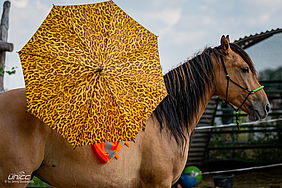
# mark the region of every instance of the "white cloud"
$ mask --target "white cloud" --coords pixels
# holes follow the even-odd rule
[[[277,27],[281,27],[281,21],[277,20],[281,18],[282,6],[282,0],[274,0],[270,1],[266,0],[241,0],[240,5],[242,6],[238,6],[241,10],[242,11],[240,16],[238,16],[240,19],[245,21],[241,23],[246,26],[244,27],[253,28],[270,27],[269,29],[274,26],[275,28]],[[279,25],[276,24],[279,23]]]
[[[45,10],[49,9],[50,5],[46,4],[47,3],[42,3],[42,1],[38,0],[36,0],[35,3],[37,10]]]
[[[268,0],[243,0],[251,6],[256,7],[258,6],[266,8],[266,7],[270,7],[281,6],[282,4],[282,0],[270,0],[272,1]]]
[[[194,43],[206,37],[207,33],[206,31],[179,31],[173,30],[175,31],[171,33],[172,37],[171,35],[172,42],[176,43],[177,44],[189,44]]]
[[[184,3],[188,1],[189,0],[150,0],[150,2],[153,6],[158,7],[168,7],[172,5],[177,6],[178,6],[178,4]]]
[[[255,26],[262,25],[266,24],[269,20],[271,16],[271,14],[267,13],[263,13],[254,17],[251,17],[246,20],[249,26]]]
[[[170,27],[174,25],[180,20],[181,16],[181,9],[172,9],[170,10],[163,10],[161,11],[157,14],[155,14],[157,19],[158,20],[159,20],[164,23],[168,26]]]
[[[18,8],[26,8],[28,6],[29,2],[29,0],[11,0],[12,5],[13,5]]]
[[[151,24],[154,28],[153,30],[157,32],[159,36],[160,35],[165,35],[170,32],[175,25],[180,21],[181,17],[181,9],[179,8],[177,9],[169,9],[161,10],[158,12],[148,12],[144,14],[143,18],[144,22],[151,23]]]
[[[204,0],[205,3],[208,4],[220,3],[220,0]]]

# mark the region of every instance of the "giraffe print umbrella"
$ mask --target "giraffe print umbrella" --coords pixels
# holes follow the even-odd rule
[[[54,6],[49,14],[37,31],[19,53],[22,64],[25,81],[28,111],[67,139],[74,147],[97,143],[117,141],[130,141],[134,140],[141,128],[145,128],[145,122],[153,111],[167,94],[161,71],[158,54],[157,37],[130,17],[111,1],[102,3],[85,5],[63,6]]]

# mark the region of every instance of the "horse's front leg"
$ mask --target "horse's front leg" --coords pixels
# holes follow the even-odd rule
[[[27,186],[31,179],[31,171],[19,171],[15,172],[14,170],[1,168],[0,178],[1,180],[0,187],[3,188],[24,188]]]
[[[31,175],[33,171],[37,167],[34,167],[33,159],[36,159],[36,151],[32,151],[32,148],[27,149],[26,147],[19,147],[19,146],[21,142],[18,142],[20,138],[17,138],[17,135],[13,135],[13,138],[8,136],[6,131],[6,133],[2,135],[2,139],[0,139],[1,156],[0,159],[0,187],[10,187],[17,188],[26,187],[31,179]],[[11,144],[10,139],[13,143],[17,142],[17,144]],[[22,148],[26,148],[26,152],[24,149]],[[36,165],[36,160],[34,160],[34,161]],[[30,155],[33,153],[34,156]]]
[[[0,187],[26,187],[29,182],[31,178],[32,173],[39,168],[43,160],[44,156],[44,152],[47,135],[44,127],[39,120],[37,120],[32,116],[25,112],[24,106],[21,111],[11,111],[14,113],[8,114],[4,114],[7,116],[3,116],[4,113],[0,113],[0,132],[2,133],[0,137]]]

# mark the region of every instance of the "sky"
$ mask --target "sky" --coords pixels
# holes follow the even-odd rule
[[[198,52],[209,46],[219,46],[220,36],[229,34],[231,41],[247,36],[264,31],[282,27],[282,0],[183,0],[114,0],[115,3],[134,19],[153,33],[158,36],[159,53],[162,70],[164,74]],[[6,63],[6,69],[9,70],[13,67],[16,67],[16,74],[11,76],[5,75],[5,90],[24,87],[24,81],[19,57],[17,53],[29,40],[49,13],[53,5],[62,5],[87,4],[101,2],[96,0],[11,0],[11,3],[8,42],[14,43],[14,52],[7,52]],[[255,63],[257,69],[261,71],[263,62],[260,65]],[[1,6],[5,0],[0,0]]]
[[[268,38],[253,46],[247,49],[246,51],[252,59],[256,64],[258,70],[273,69],[275,69],[282,66],[282,33],[278,33],[269,38]]]

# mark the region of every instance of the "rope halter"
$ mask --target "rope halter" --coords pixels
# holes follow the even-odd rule
[[[227,71],[223,58],[222,54],[221,57],[220,55],[221,60],[226,76],[227,81],[226,94],[225,101],[224,99],[223,104],[227,104],[231,106],[234,110],[236,115],[236,123],[238,131],[239,129],[239,111],[240,109],[244,104],[247,100],[250,95],[255,93],[260,90],[264,88],[264,86],[261,86],[256,89],[252,90],[250,90],[247,88],[242,87],[242,86],[231,79]],[[229,83],[231,82],[243,90],[247,91],[248,93],[247,95],[239,107],[235,108],[229,101],[228,103],[228,95]]]

